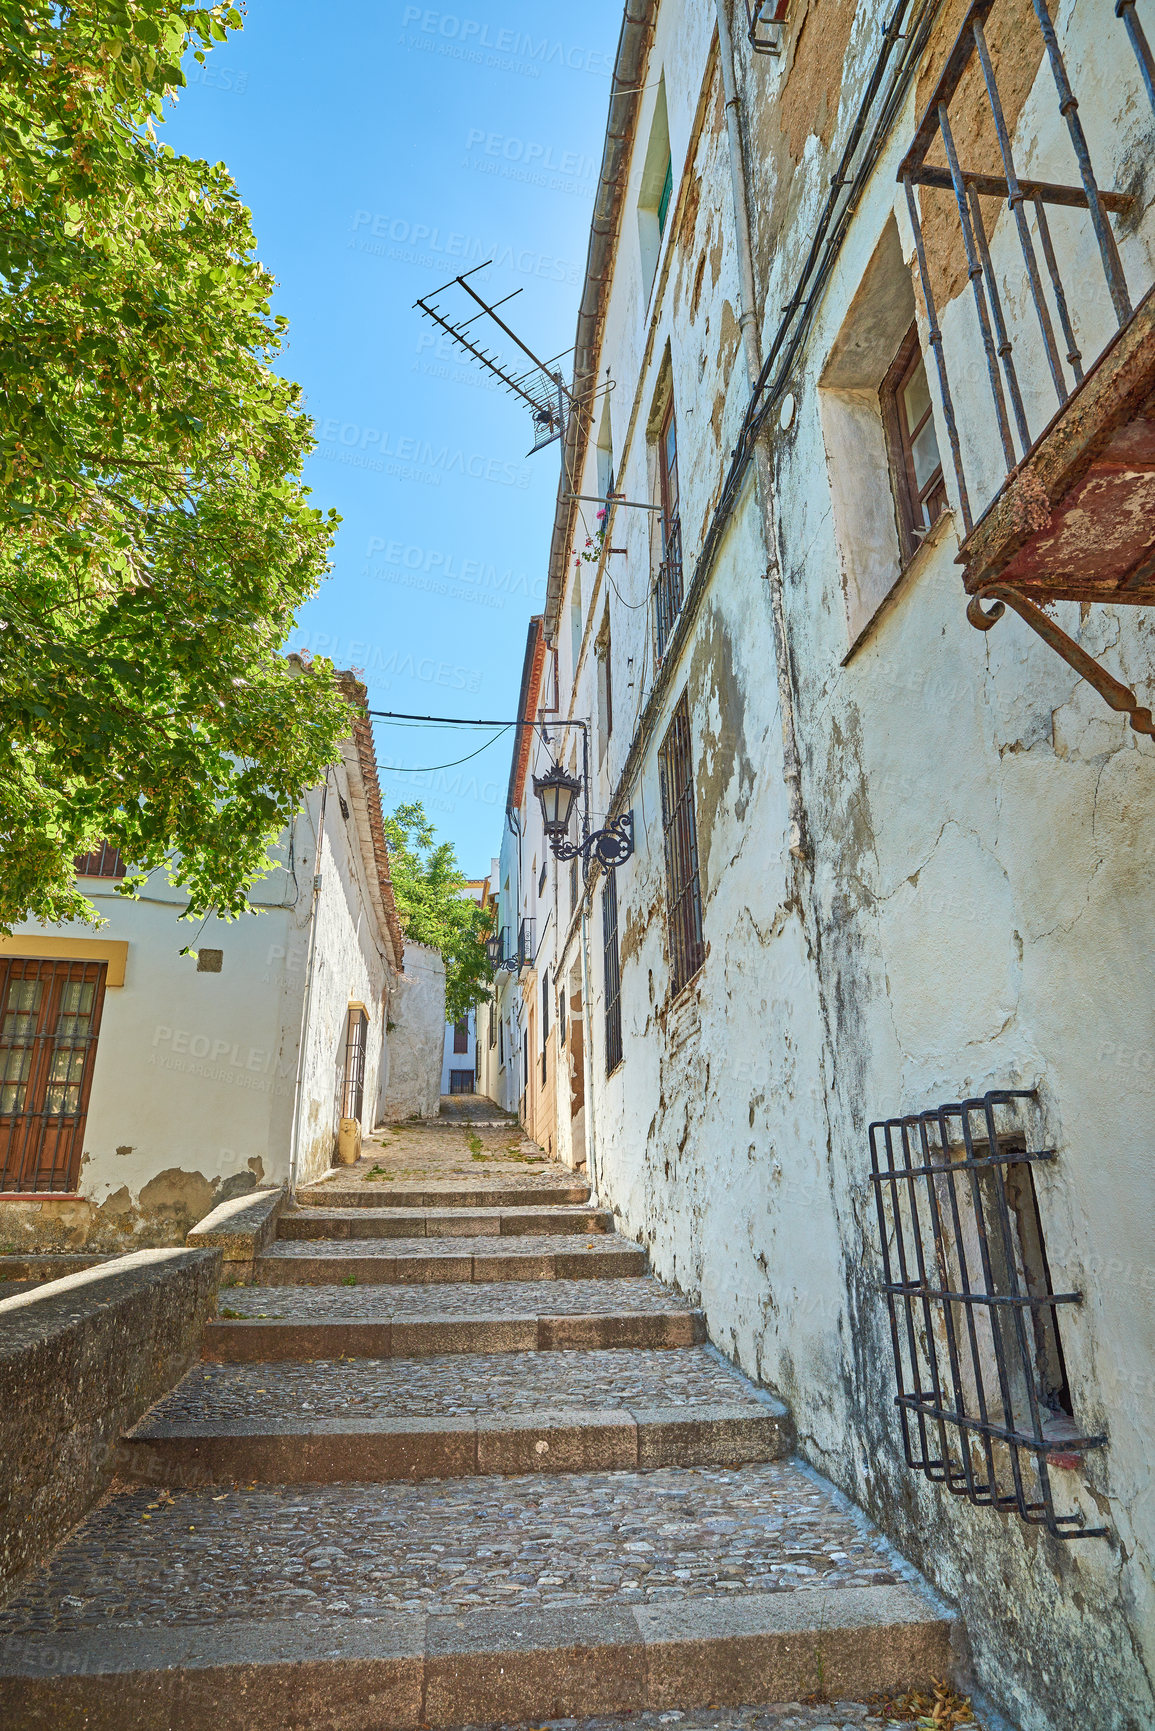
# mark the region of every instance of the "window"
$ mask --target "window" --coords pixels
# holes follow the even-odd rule
[[[570,592],[571,668],[571,677],[576,675],[582,644],[584,620],[580,568],[580,559],[575,563]]]
[[[606,875],[602,893],[602,910],[605,998],[605,1058],[607,1076],[617,1067],[622,1057],[622,1038],[616,873],[610,869]]]
[[[612,434],[609,403],[610,399],[608,390],[603,397],[602,408],[598,429],[596,451],[597,494],[604,500],[614,489],[614,468]]]
[[[688,704],[684,693],[676,708],[659,754],[659,767],[666,868],[672,986],[676,994],[702,966],[705,952],[703,934]]]
[[[505,1067],[505,1052],[504,1021],[500,1017],[498,1020],[498,1061],[500,1069]]]
[[[351,1006],[348,1013],[345,1047],[341,1110],[341,1117],[361,1120],[362,1115],[368,1020],[367,1012],[361,1006]]]
[[[469,1028],[468,1017],[462,1017],[455,1022],[453,1032],[453,1054],[464,1054],[468,1052],[469,1046]]]
[[[474,1070],[475,1082],[480,1082],[482,1067],[482,1043],[480,1039],[476,1043],[474,1057]]]
[[[78,1181],[89,1094],[104,997],[106,964],[2,958],[0,962],[0,1189],[8,1193],[75,1192]]]
[[[547,966],[543,970],[541,986],[541,1079],[543,1086],[547,1078],[547,1067],[550,997],[549,970]]]
[[[544,895],[547,881],[548,869],[548,865],[547,860],[543,859],[538,879],[538,893],[539,897]]]
[[[669,133],[665,77],[660,80],[639,189],[637,213],[641,266],[643,301],[648,304],[655,276],[673,193],[672,157]]]
[[[472,1071],[468,1069],[451,1069],[449,1074],[450,1090],[450,1095],[473,1094],[474,1090],[474,1076]]]
[[[904,563],[915,553],[923,538],[947,506],[947,501],[924,359],[919,344],[916,324],[912,324],[879,391],[888,442]]]
[[[77,876],[112,879],[120,879],[126,875],[125,863],[119,851],[106,841],[91,853],[75,857],[74,868]]]
[[[613,730],[612,645],[608,608],[596,644],[598,696],[598,735],[599,757],[603,757]]]
[[[495,1046],[497,1037],[498,1012],[495,1004],[491,1002],[489,1006],[488,1035],[488,1044],[491,1049]]]
[[[661,556],[655,594],[656,617],[655,622],[657,658],[661,660],[681,609],[683,596],[682,551],[679,505],[680,501],[675,410],[672,397],[661,420],[657,448],[660,515]]]
[[[1027,1092],[1001,1089],[984,1097],[870,1125],[871,1168],[905,1453],[909,1465],[973,1504],[1016,1512],[1027,1523],[1043,1525],[1057,1538],[1101,1536],[1106,1530],[1081,1526],[1081,1515],[1056,1512],[1048,1467],[1076,1465],[1084,1451],[1105,1444],[1105,1436],[1083,1436],[1075,1422],[1060,1333],[1060,1306],[1079,1302],[1079,1292],[1054,1291],[1043,1235],[1035,1172],[1056,1158],[1053,1150],[1030,1151],[1018,1121]]]

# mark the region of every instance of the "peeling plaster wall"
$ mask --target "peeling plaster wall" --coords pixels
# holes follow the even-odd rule
[[[390,1013],[390,1024],[387,1036],[387,1062],[383,1074],[380,1118],[389,1122],[436,1117],[438,1112],[445,1016],[445,965],[439,953],[431,947],[406,941],[404,973],[397,978]]]
[[[791,862],[763,522],[752,478],[730,523],[712,579],[629,788],[638,851],[618,873],[624,1059],[606,1078],[599,887],[590,906],[590,1056],[598,1195],[651,1251],[656,1269],[706,1307],[712,1339],[791,1403],[803,1453],[851,1494],[964,1612],[978,1680],[1025,1731],[1130,1731],[1155,1722],[1155,1510],[1149,1490],[1155,1411],[1155,1192],[1148,1142],[1155,1064],[1155,950],[1150,913],[1155,754],[1016,619],[981,637],[965,621],[953,515],[926,541],[852,657],[817,382],[886,224],[895,218],[907,263],[913,249],[894,181],[916,119],[913,91],[855,218],[791,386],[799,408],[791,428],[774,436],[775,499],[813,863],[797,872]],[[1034,1143],[1060,1155],[1039,1178],[1040,1204],[1055,1289],[1083,1288],[1085,1304],[1063,1315],[1063,1341],[1077,1415],[1111,1444],[1059,1478],[1059,1508],[1079,1507],[1112,1538],[1062,1544],[1014,1519],[970,1507],[910,1472],[902,1456],[869,1185],[866,1125],[873,1118],[1001,1085],[1038,1087]],[[645,97],[599,366],[617,381],[610,400],[617,487],[632,500],[654,496],[646,431],[667,360],[677,404],[687,576],[734,441],[747,389],[732,322],[738,301],[724,120],[709,48],[712,6],[665,3],[659,14],[646,85],[664,75],[675,169],[670,231],[647,304],[632,213],[654,96]],[[765,346],[806,252],[882,26],[877,9],[812,0],[793,10],[788,51],[777,64],[739,53]],[[615,729],[594,774],[594,809],[606,809],[655,678],[647,588],[654,558],[644,513],[617,509],[611,522],[612,577],[583,563],[584,628],[576,657],[560,631],[562,713],[597,715],[596,640],[609,609],[614,657]],[[1058,9],[1058,26],[1102,181],[1151,197],[1152,127],[1117,20],[1086,4]],[[682,689],[690,706],[707,961],[679,999],[671,1001],[657,746]],[[1058,620],[1125,681],[1149,686],[1155,630],[1139,610],[1059,606]],[[1074,179],[1072,159],[1049,134],[1055,97],[1028,57],[1015,100],[1024,158],[1049,178]],[[982,370],[963,368],[958,411],[974,451],[989,439]],[[1138,292],[1153,278],[1150,216],[1119,233],[1125,268]],[[559,973],[581,959],[581,929],[555,891],[553,939]],[[942,312],[948,342],[975,353],[959,293]],[[1092,285],[1080,304],[1088,353],[1102,340],[1102,305]],[[927,62],[932,82],[957,29],[956,7],[939,25]],[[1069,281],[1093,284],[1085,248]],[[579,491],[598,491],[592,447]]]

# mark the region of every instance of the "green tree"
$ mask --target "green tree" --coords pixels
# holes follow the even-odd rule
[[[421,802],[401,803],[384,821],[394,894],[402,927],[407,937],[439,950],[446,964],[446,1016],[454,1022],[486,998],[494,975],[483,943],[491,930],[491,915],[469,898],[452,842],[439,842]]]
[[[273,279],[257,260],[250,219],[225,168],[178,156],[154,136],[166,100],[185,83],[180,59],[191,47],[198,57],[242,22],[231,6],[194,7],[169,0],[0,0],[0,634],[0,929],[20,918],[98,920],[74,881],[72,858],[107,837],[137,868],[125,889],[174,860],[193,913],[241,913],[247,888],[267,869],[270,844],[335,751],[348,716],[325,661],[300,671],[279,654],[301,605],[323,577],[338,520],[311,507],[299,473],[313,436],[297,387],[272,371],[287,321],[270,313]]]

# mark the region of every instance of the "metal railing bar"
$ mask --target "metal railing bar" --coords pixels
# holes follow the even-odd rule
[[[1015,1429],[1006,1428],[965,1415],[953,1414],[935,1409],[932,1403],[920,1395],[909,1393],[895,1399],[915,1411],[921,1410],[929,1417],[942,1417],[969,1431],[987,1434],[993,1441],[1000,1441],[1029,1452],[1052,1452],[1059,1448],[1065,1451],[1077,1452],[1086,1449],[1106,1446],[1108,1439],[1106,1435],[1086,1435],[1057,1441]]]
[[[1020,178],[1017,184],[1027,198],[1041,197],[1047,203],[1070,208],[1089,209],[1089,201],[1083,189],[1062,184]],[[962,179],[968,187],[973,187],[983,196],[1010,197],[1008,181],[1001,177],[961,168]],[[949,170],[925,165],[912,173],[913,183],[943,190],[952,190],[953,183]],[[1099,197],[1104,209],[1115,214],[1126,215],[1133,209],[1134,201],[1129,194],[1100,191]]]
[[[943,340],[937,317],[919,212],[911,178],[909,174],[902,177],[914,236],[921,283],[928,320],[928,339],[934,351],[944,417],[958,492],[960,508],[966,531],[970,533],[973,523],[962,459],[960,441],[943,349]]]
[[[1013,358],[1013,346],[1006,329],[997,282],[988,244],[979,195],[972,184],[968,189],[972,222],[982,264],[998,345],[998,351],[1011,400],[1023,455],[1030,449],[1031,439]]]
[[[1014,467],[1016,460],[999,372],[999,367],[983,285],[983,268],[978,255],[969,213],[966,191],[962,178],[945,102],[940,102],[938,109],[939,128],[951,173],[975,304],[1004,456],[1008,471]]]
[[[1045,196],[1038,183],[1022,183],[1017,178],[1011,142],[981,22],[977,18],[973,25],[973,35],[986,87],[1005,172],[1008,204],[1013,213],[1031,294],[1060,407],[1066,400],[1068,392],[1052,324],[1046,302],[1036,256],[1024,207],[1024,196]]]
[[[1066,121],[1085,190],[1102,263],[1118,324],[1121,328],[1131,316],[1133,310],[1121,262],[1095,177],[1086,138],[1078,112],[1078,104],[1071,88],[1052,20],[1045,0],[1033,0],[1059,99],[1060,111]]]
[[[1135,0],[1116,0],[1116,15],[1122,18],[1138,60],[1141,76],[1153,109],[1155,109],[1155,58],[1135,9]]]
[[[1077,383],[1081,383],[1084,376],[1080,349],[1075,335],[1043,201],[1035,199],[1032,203],[1036,214],[1041,242],[1059,317],[1067,347],[1067,361],[1071,366]]]

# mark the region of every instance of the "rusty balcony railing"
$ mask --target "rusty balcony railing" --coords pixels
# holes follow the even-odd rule
[[[1155,605],[1155,297],[1148,283],[1136,306],[1110,218],[1131,214],[1133,199],[1100,184],[1047,0],[1031,0],[1061,119],[1077,164],[1078,185],[1028,178],[1016,156],[1014,115],[999,84],[999,56],[988,43],[987,26],[999,0],[974,0],[899,170],[911,222],[947,438],[965,536],[960,555],[971,624],[989,630],[1009,605],[1141,732],[1155,733],[1150,713],[1041,610],[1048,602],[1062,599]],[[941,223],[930,243],[916,187],[953,192],[975,323],[962,342],[945,342],[935,284],[947,276]],[[1085,212],[1115,331],[1088,357],[1086,331],[1096,328],[1095,287],[1077,257],[1060,267],[1061,244],[1048,213]],[[1155,112],[1155,61],[1133,0],[1116,0],[1120,25],[1106,52],[1134,53],[1142,84]],[[1002,174],[967,165],[988,118]],[[978,356],[979,388],[958,399],[959,346]],[[1010,210],[1014,236],[988,228],[982,201],[996,197]],[[1044,413],[1034,377],[1036,355],[1042,358],[1041,380],[1056,404],[1046,425],[1031,431]],[[991,487],[991,446],[1002,460],[1002,479]],[[979,406],[988,392],[991,420],[983,427]],[[1074,243],[1064,215],[1067,251]],[[1021,377],[1021,350],[1030,357]],[[1002,272],[991,256],[999,246]]]
[[[661,661],[681,610],[683,599],[683,568],[680,517],[676,513],[668,518],[663,517],[661,525],[662,541],[662,552],[655,589],[655,627],[657,659]]]

